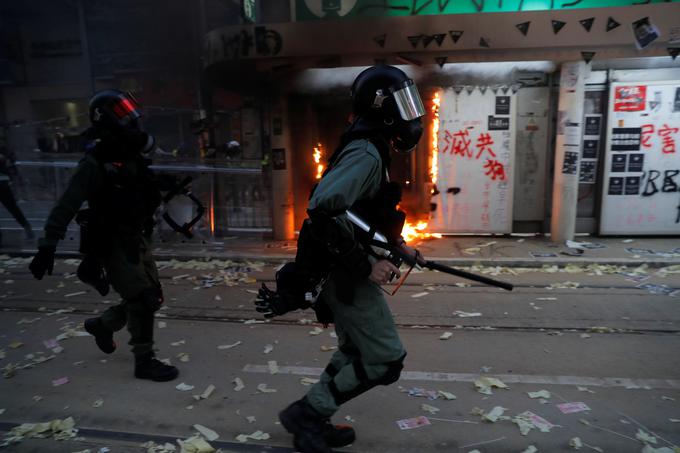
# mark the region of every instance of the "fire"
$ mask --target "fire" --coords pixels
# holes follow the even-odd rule
[[[313,158],[316,165],[316,172],[315,179],[321,179],[325,166],[321,163],[321,159],[323,155],[322,150],[322,145],[319,143],[314,147]]]
[[[442,236],[441,234],[433,233],[429,233],[425,231],[427,227],[428,223],[424,221],[419,221],[415,224],[413,224],[408,221],[406,221],[402,230],[402,236],[406,242],[410,242],[414,239],[422,239],[441,238]]]
[[[436,184],[438,175],[438,136],[440,120],[439,119],[439,111],[441,100],[439,93],[436,93],[432,101],[432,111],[434,115],[432,123],[432,147],[430,175],[432,184]]]

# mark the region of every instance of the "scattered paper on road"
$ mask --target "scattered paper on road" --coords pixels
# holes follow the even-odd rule
[[[533,445],[531,445],[527,447],[522,453],[534,453],[538,452],[538,449]]]
[[[453,333],[448,331],[446,332],[445,332],[438,338],[441,340],[446,340],[450,339],[453,335]]]
[[[268,354],[272,352],[274,348],[273,345],[270,344],[266,344],[263,351],[264,354]]]
[[[509,387],[503,383],[503,382],[496,378],[484,376],[474,381],[474,384],[478,392],[484,394],[491,395],[493,394],[492,389],[494,387],[504,389],[508,389]]]
[[[163,321],[158,321],[157,326],[160,329],[167,328],[167,322]]]
[[[444,399],[449,400],[453,400],[457,399],[456,395],[452,393],[440,390],[438,391],[438,395],[442,396]]]
[[[268,366],[270,374],[277,374],[279,371],[279,367],[276,361],[272,360],[273,361],[268,361]]]
[[[563,414],[568,414],[581,412],[586,411],[590,411],[590,409],[585,403],[581,402],[569,402],[556,405]]]
[[[245,386],[241,378],[237,377],[232,380],[232,382],[235,384],[234,391],[241,391]]]
[[[185,440],[177,440],[177,442],[180,446],[181,450],[181,453],[210,453],[215,452],[215,449],[204,439],[199,435],[197,436],[193,436]]]
[[[194,424],[193,427],[198,432],[209,441],[213,441],[218,439],[219,438],[219,434],[213,430],[202,425],[198,424]]]
[[[323,352],[327,352],[332,351],[337,349],[337,346],[334,345],[330,346],[325,345],[321,345],[319,349]]]
[[[421,404],[421,408],[422,410],[432,414],[434,415],[441,410],[439,408],[426,404]]]
[[[75,297],[76,296],[87,294],[87,291],[81,291],[77,292],[71,293],[64,295],[65,298]]]
[[[533,399],[535,398],[539,398],[550,399],[552,394],[548,391],[544,389],[536,392],[527,392],[529,397]]]
[[[225,350],[233,348],[242,344],[242,341],[236,341],[235,343],[231,344],[220,345],[218,346],[217,347],[218,350]]]
[[[571,439],[570,438],[569,444],[571,447],[577,450],[578,450],[583,447],[583,445],[579,437],[575,437]]]
[[[418,292],[420,293],[416,293],[410,296],[413,298],[419,298],[425,296],[429,294],[428,292]]]
[[[423,416],[419,416],[414,418],[404,419],[396,421],[398,427],[402,430],[407,430],[412,429],[419,428],[423,426],[430,425],[431,423],[427,417]]]
[[[72,439],[76,437],[78,431],[75,427],[75,420],[71,417],[64,419],[57,419],[42,423],[25,423],[15,427],[5,434],[3,439],[0,443],[0,447],[7,446],[18,443],[27,438],[40,438],[51,437],[57,440],[63,440]]]
[[[266,383],[260,383],[262,384],[258,384],[257,387],[258,392],[263,393],[272,393],[277,392],[277,390],[272,388],[268,388]]]
[[[318,326],[316,327],[310,331],[309,330],[309,335],[315,336],[321,334],[323,331],[324,330],[319,327]]]
[[[171,346],[178,346],[186,344],[186,341],[184,339],[171,343]]]
[[[259,430],[249,434],[239,434],[236,438],[237,441],[243,443],[247,442],[248,439],[263,441],[261,440],[267,440],[271,437],[270,436],[269,434]]]
[[[453,315],[457,315],[457,316],[462,318],[473,317],[477,317],[482,316],[482,313],[478,312],[466,312],[458,310],[457,310],[453,312]]]
[[[177,354],[177,358],[181,361],[179,362],[189,362],[190,358],[189,354],[185,352],[184,352]]]
[[[488,421],[494,423],[502,416],[507,409],[500,406],[495,406],[490,412],[482,414],[482,419],[486,421]]]
[[[214,391],[216,387],[212,384],[210,384],[204,391],[202,394],[197,395],[193,395],[193,398],[197,401],[198,401],[209,398]],[[207,439],[210,440],[214,440],[212,439]]]
[[[7,346],[12,349],[17,349],[23,346],[25,344],[19,341],[13,341]]]
[[[179,383],[175,388],[180,391],[189,391],[194,389],[194,387],[193,385],[189,385],[184,383]]]
[[[641,429],[638,429],[638,430],[635,436],[637,439],[644,443],[648,443],[655,444],[657,443],[657,438],[647,433]]]
[[[52,385],[56,387],[56,386],[60,386],[65,384],[69,382],[69,378],[67,377],[63,377],[52,381]]]
[[[577,386],[577,390],[582,392],[593,393],[593,394],[596,393],[596,392],[586,387],[581,386]]]
[[[104,402],[104,400],[102,399],[97,399],[93,404],[92,406],[95,408],[98,408],[102,406]]]
[[[304,377],[300,379],[300,383],[303,385],[307,386],[315,384],[320,381],[318,380],[320,379],[305,377]]]
[[[530,411],[526,411],[512,418],[512,421],[517,424],[522,435],[527,435],[530,430],[535,428],[542,432],[549,432],[555,425]]]

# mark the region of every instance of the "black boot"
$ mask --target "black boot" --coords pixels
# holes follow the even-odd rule
[[[327,419],[314,410],[303,398],[291,404],[279,414],[279,420],[287,431],[294,435],[294,446],[300,453],[332,453],[325,436]]]
[[[106,354],[110,354],[114,352],[116,348],[116,344],[113,338],[113,332],[104,326],[100,318],[89,318],[84,323],[84,329],[89,333],[95,337],[95,341],[100,350]]]
[[[99,292],[101,296],[106,296],[109,292],[110,287],[108,279],[102,265],[93,258],[85,256],[81,262],[77,270],[77,275],[79,279],[85,283],[94,287]]]
[[[163,382],[173,380],[178,376],[179,372],[177,368],[173,366],[164,364],[164,363],[156,359],[153,352],[135,355],[135,377],[141,379],[149,379],[156,382]]]
[[[340,448],[352,444],[356,438],[355,430],[351,426],[345,425],[333,425],[329,419],[326,419],[323,434],[323,436],[329,446],[333,448]]]

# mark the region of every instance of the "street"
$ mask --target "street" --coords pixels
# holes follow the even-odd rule
[[[483,286],[437,272],[414,272],[395,296],[388,298],[408,354],[400,381],[389,387],[378,387],[343,406],[333,422],[353,425],[358,433],[356,443],[339,451],[356,452],[523,452],[532,444],[540,452],[573,451],[573,438],[580,438],[584,451],[596,446],[607,452],[641,452],[644,445],[638,438],[645,434],[655,437],[654,449],[680,444],[680,298],[635,287],[642,282],[680,289],[679,267],[627,269],[628,277],[609,266],[592,267],[574,266],[563,268],[485,270],[485,274],[516,284],[513,292]],[[142,452],[141,444],[150,440],[160,444],[190,437],[199,423],[220,434],[210,445],[223,451],[291,451],[291,436],[278,424],[277,413],[308,390],[301,379],[318,377],[336,346],[332,326],[320,332],[312,311],[296,312],[264,324],[251,303],[262,281],[272,287],[276,264],[259,262],[163,261],[159,263],[166,301],[157,318],[156,343],[159,358],[167,358],[180,369],[179,379],[165,384],[134,380],[126,330],[117,333],[118,350],[108,357],[99,351],[90,336],[75,336],[57,342],[48,342],[72,328],[80,331],[83,320],[118,300],[114,292],[103,298],[75,278],[77,260],[58,260],[53,275],[36,282],[27,270],[28,258],[0,259],[0,333],[0,364],[6,377],[0,380],[0,429],[6,432],[19,423],[37,423],[72,416],[79,431],[75,440],[27,439],[6,448],[10,451],[71,452],[81,451]],[[529,411],[549,423],[542,433],[538,425],[522,436],[516,416]],[[478,392],[474,384],[482,375],[497,378],[509,388],[491,388],[492,395]],[[426,416],[430,424],[402,431],[396,421]],[[269,434],[268,440],[236,441],[236,436],[259,431]],[[12,369],[39,356],[56,356],[26,369]],[[212,384],[216,389],[203,400],[199,396]],[[527,392],[549,391],[540,398],[530,398]],[[183,392],[175,387],[182,382],[194,388]],[[236,377],[245,387],[237,391]]]

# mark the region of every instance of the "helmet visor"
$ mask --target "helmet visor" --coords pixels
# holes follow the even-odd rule
[[[401,118],[407,122],[425,115],[425,109],[416,86],[414,82],[410,79],[406,81],[390,88],[398,108]]]

